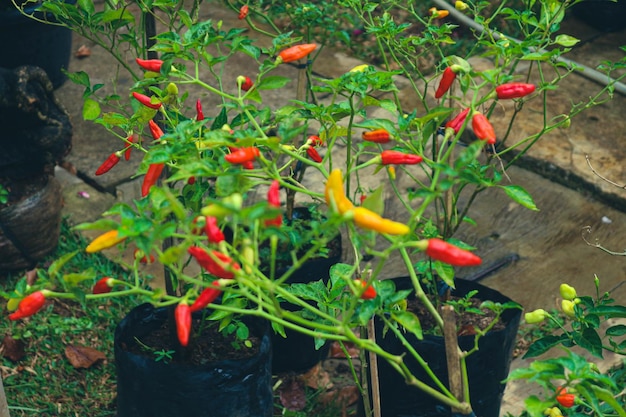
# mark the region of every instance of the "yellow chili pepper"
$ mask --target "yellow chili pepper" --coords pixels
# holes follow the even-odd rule
[[[439,10],[434,7],[433,7],[429,9],[429,11],[430,15],[434,17],[436,19],[442,19],[448,16],[449,15],[449,11],[443,9]]]
[[[464,11],[468,9],[469,6],[464,2],[462,1],[457,0],[455,3],[455,8],[460,11]]]
[[[397,235],[403,235],[409,233],[410,229],[407,225],[384,218],[369,209],[362,207],[355,207],[353,210],[353,218],[356,225],[363,228],[386,234]]]
[[[334,169],[328,177],[325,189],[325,198],[328,205],[332,207],[333,201],[339,213],[343,214],[348,211],[354,208],[354,206],[350,200],[346,196],[343,191],[343,183],[342,174],[339,169]]]
[[[97,237],[86,247],[85,251],[88,253],[94,253],[114,246],[125,240],[127,236],[119,236],[119,232],[116,230],[112,230],[107,232],[106,232]]]

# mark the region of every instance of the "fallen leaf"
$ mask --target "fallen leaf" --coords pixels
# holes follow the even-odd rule
[[[37,269],[33,269],[26,272],[26,281],[27,285],[31,286],[34,285],[35,282],[37,278]]]
[[[65,351],[65,355],[66,357],[74,368],[88,368],[101,361],[105,360],[106,356],[101,352],[93,348],[89,347],[73,345],[67,345]]]
[[[307,386],[314,389],[328,389],[332,388],[333,384],[330,375],[327,371],[322,368],[321,363],[318,363],[307,372],[299,376],[299,379]]]
[[[324,393],[320,396],[319,401],[323,404],[328,404],[333,403],[338,404],[344,407],[350,406],[359,400],[359,392],[357,387],[353,385],[349,385],[336,390],[332,390]]]
[[[330,351],[330,358],[346,358],[345,354],[341,347],[340,342],[335,341],[331,344]],[[359,350],[353,343],[349,342],[344,342],[344,346],[351,358],[355,358],[359,356]]]
[[[91,49],[85,45],[81,45],[77,50],[75,53],[75,56],[80,59],[81,58],[89,57],[91,54]]]
[[[306,405],[306,396],[303,382],[292,376],[285,378],[283,383],[279,388],[279,396],[281,404],[287,409],[293,411],[302,411]]]
[[[21,360],[25,355],[25,346],[22,340],[13,338],[12,336],[7,334],[4,338],[2,343],[3,347],[3,356],[14,362]]]

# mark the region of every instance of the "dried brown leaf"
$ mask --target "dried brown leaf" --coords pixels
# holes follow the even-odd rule
[[[341,347],[340,342],[335,341],[331,344],[330,351],[330,356],[328,357],[335,358],[345,358],[346,356],[344,352]],[[355,358],[359,356],[359,350],[353,343],[349,342],[344,342],[344,345],[347,351],[351,358]]]
[[[303,382],[292,376],[286,378],[283,383],[279,388],[279,396],[281,404],[288,410],[297,411],[303,410],[306,405],[306,396]]]
[[[327,371],[323,369],[321,363],[318,363],[307,372],[299,376],[299,379],[307,386],[314,389],[330,389],[333,385],[330,375]]]
[[[21,360],[25,355],[25,346],[22,340],[13,338],[12,336],[7,334],[4,338],[2,343],[3,347],[3,356],[14,362]]]
[[[27,285],[32,286],[36,282],[37,278],[37,269],[33,269],[26,272],[26,281]]]
[[[91,49],[85,45],[81,45],[77,50],[75,53],[75,56],[80,59],[83,58],[89,57],[91,54]]]
[[[333,403],[346,407],[351,405],[355,403],[359,400],[359,392],[357,387],[353,385],[348,386],[335,390],[331,390],[322,394],[318,400],[323,404],[328,404]]]
[[[67,345],[65,351],[65,355],[66,357],[74,368],[89,368],[95,364],[106,359],[106,356],[101,352],[91,347],[72,345]]]

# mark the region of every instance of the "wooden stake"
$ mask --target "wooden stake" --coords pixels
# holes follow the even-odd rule
[[[10,417],[8,405],[5,392],[3,386],[2,379],[0,376],[0,417]]]
[[[374,352],[370,351],[368,353],[370,361],[370,367],[371,393],[374,417],[381,417],[380,388],[380,384],[377,363],[377,356]],[[372,318],[367,325],[368,338],[376,344],[374,321]]]
[[[444,323],[444,339],[447,362],[448,374],[448,379],[450,391],[458,401],[463,401],[463,383],[460,360],[460,356],[456,326],[456,314],[452,306],[446,305],[442,307],[442,316]],[[461,411],[453,408],[452,412],[459,412]]]

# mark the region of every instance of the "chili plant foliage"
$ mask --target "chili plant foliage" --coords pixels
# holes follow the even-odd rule
[[[221,22],[198,19],[198,1],[186,7],[155,3],[164,30],[152,37],[154,45],[142,45],[143,30],[121,1],[114,15],[80,2],[80,6],[44,0],[42,7],[57,16],[58,21],[109,50],[115,59],[134,76],[130,91],[108,94],[85,73],[70,74],[71,80],[85,87],[83,116],[107,128],[121,142],[101,172],[119,163],[120,154],[134,148],[132,155],[144,155],[136,175],[144,177],[139,199],[113,206],[100,220],[78,227],[103,231],[87,248],[88,252],[134,245],[141,251],[132,265],[134,281],[63,275],[61,261],[54,276],[43,275],[28,287],[24,282],[7,297],[15,301],[45,288],[47,301],[71,297],[85,302],[134,294],[157,305],[175,308],[181,346],[193,345],[195,334],[189,330],[189,312],[208,308],[208,318],[226,328],[244,314],[269,319],[277,333],[289,328],[323,339],[349,342],[388,361],[403,379],[423,389],[423,382],[415,379],[401,357],[386,351],[354,329],[366,325],[377,316],[422,338],[423,330],[416,315],[405,307],[409,291],[397,291],[390,280],[380,280],[388,265],[401,263],[408,271],[415,293],[441,331],[445,323],[437,308],[443,302],[434,290],[441,281],[454,288],[454,267],[475,266],[482,262],[470,246],[455,237],[462,222],[471,221],[471,203],[487,188],[497,188],[517,203],[536,211],[532,197],[522,188],[502,180],[506,169],[544,135],[567,125],[579,112],[606,99],[612,85],[593,93],[587,102],[573,104],[565,113],[552,117],[544,104],[562,80],[572,72],[555,61],[576,41],[555,34],[568,4],[550,0],[536,2],[539,7],[526,10],[498,6],[494,15],[515,21],[524,35],[519,42],[495,35],[494,16],[486,16],[486,4],[467,2],[456,6],[483,27],[472,42],[494,61],[492,69],[474,69],[468,56],[445,55],[441,45],[453,43],[453,26],[444,10],[418,11],[411,2],[344,0],[333,3],[271,2],[230,4],[234,18],[272,41],[259,47],[241,26],[228,28]],[[358,29],[375,38],[381,67],[362,64],[332,79],[316,75],[317,60],[334,58],[323,53],[329,44],[350,43],[344,33]],[[327,255],[329,242],[341,232],[349,246],[350,260],[332,267],[330,281],[288,285],[286,281],[309,259]],[[171,277],[167,292],[151,289],[139,266],[144,253],[153,255]],[[510,128],[531,101],[544,113],[544,124],[520,138]],[[466,414],[472,410],[468,398],[442,390],[428,390],[440,402]],[[284,32],[265,15],[267,4],[283,6],[270,9],[297,25],[293,32]],[[505,122],[492,123],[498,100],[515,100],[515,109]],[[300,230],[293,205],[309,203],[312,224]],[[245,74],[232,74],[229,64],[233,58],[249,60]],[[427,55],[436,61],[436,72],[424,72],[417,62]],[[264,101],[270,93],[284,97],[284,104],[272,109]],[[399,82],[415,96],[411,105],[399,98]],[[485,303],[498,317],[505,309],[519,306]],[[395,23],[395,14],[405,14],[412,23]],[[299,311],[282,310],[282,301],[301,307]],[[293,74],[291,78],[275,74],[278,67]],[[220,103],[217,108],[206,105],[208,96]],[[270,24],[270,29],[260,29],[255,18]],[[335,31],[337,25],[348,20],[352,26]],[[198,274],[188,267],[191,262],[202,267]],[[127,51],[137,54],[129,65]],[[529,70],[516,73],[522,62]],[[459,358],[464,367],[468,351]],[[286,88],[293,81],[296,93]]]

